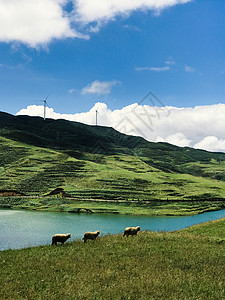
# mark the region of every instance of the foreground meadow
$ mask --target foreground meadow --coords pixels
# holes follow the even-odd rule
[[[214,299],[225,299],[225,230],[225,219],[201,224],[178,232],[168,233],[139,232],[138,236],[123,239],[122,235],[108,236],[99,238],[94,242],[89,240],[85,245],[80,241],[74,241],[60,246],[45,246],[16,250],[1,251],[0,260],[0,280],[1,284],[0,299]]]

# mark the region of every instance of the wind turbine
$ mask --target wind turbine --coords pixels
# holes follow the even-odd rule
[[[98,110],[96,110],[96,125],[97,127],[97,123],[98,119],[97,120],[98,116]]]
[[[44,100],[41,101],[43,101],[44,111],[44,121],[46,118],[46,106],[48,106],[49,108],[47,101],[48,96],[49,98],[49,94]]]
[[[43,103],[43,110],[44,108],[43,116],[44,121],[46,118],[46,109],[47,105],[49,108],[49,105],[48,105],[47,100],[49,96],[49,93],[48,95],[45,99],[41,100],[33,100],[36,101],[42,101]]]

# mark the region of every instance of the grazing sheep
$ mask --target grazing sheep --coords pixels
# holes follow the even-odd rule
[[[71,238],[71,234],[69,233],[67,234],[55,234],[52,238],[52,245],[55,245],[53,244],[57,245],[58,242],[62,243],[63,245],[65,241],[66,242],[67,239]]]
[[[94,232],[86,232],[84,235],[83,239],[81,239],[85,241],[84,242],[85,244],[88,239],[95,240],[100,233],[100,231],[98,230]]]
[[[131,235],[134,236],[132,235],[137,235],[137,232],[140,231],[140,227],[138,226],[136,227],[127,227],[124,231],[123,238],[125,236],[129,237],[127,236]]]

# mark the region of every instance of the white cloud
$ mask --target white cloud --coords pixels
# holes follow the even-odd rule
[[[95,81],[88,85],[82,89],[81,94],[85,95],[86,94],[110,94],[111,92],[112,87],[119,83],[118,81],[102,81],[95,80]]]
[[[154,67],[150,66],[142,67],[136,67],[135,70],[138,71],[145,71],[162,72],[169,71],[173,65],[177,64],[176,63],[171,56],[169,56],[164,63],[165,63],[165,65],[161,67]]]
[[[195,69],[194,68],[189,66],[185,66],[185,71],[188,72],[195,72]]]
[[[165,62],[166,65],[175,65],[176,63],[172,57],[170,55]]]
[[[41,45],[45,45],[54,39],[72,38],[79,37],[85,37],[71,28],[69,18],[64,9],[64,6],[68,0],[0,0],[0,41],[5,42],[21,42],[32,47],[37,47]]]
[[[134,11],[140,10],[144,11],[151,10],[158,12],[166,8],[171,7],[178,4],[183,4],[193,1],[191,0],[131,0],[133,1],[127,0],[94,0],[96,1],[90,0],[75,0],[76,9],[75,11],[76,19],[83,23],[88,24],[94,22],[100,22],[98,21],[106,22],[111,19],[114,19],[117,15],[127,16]]]
[[[108,109],[107,105],[103,103],[96,103],[93,108],[91,108],[88,112],[69,114],[63,114],[55,112],[53,108],[46,107],[46,116],[47,118],[58,119],[65,119],[71,121],[75,121],[91,125],[95,124],[96,110],[98,110],[101,125],[106,125],[110,123],[110,116],[112,112]],[[44,109],[42,105],[30,105],[26,109],[22,109],[15,115],[23,115],[38,116],[43,117],[44,111]],[[104,118],[101,117],[104,116]]]
[[[191,0],[103,0],[18,0],[0,0],[0,42],[15,42],[22,43],[31,47],[35,48],[46,45],[55,39],[74,38],[83,38],[88,39],[89,35],[78,32],[81,28],[88,29],[88,33],[99,31],[102,26],[110,20],[114,20],[116,16],[128,16],[134,11],[140,10],[144,11],[151,10],[155,12],[159,12],[164,9],[179,4],[183,4],[193,1]],[[66,4],[72,4],[71,12],[66,10]],[[137,27],[132,26],[133,29]]]
[[[191,145],[190,144],[191,140],[188,140],[183,133],[178,132],[167,136],[166,138],[158,137],[157,137],[155,141],[158,142],[165,142],[176,145],[183,147]]]
[[[58,119],[62,118],[72,121],[76,121],[88,124],[95,124],[95,111],[98,110],[99,114],[98,119],[99,125],[110,126],[121,132],[128,134],[142,136],[148,140],[156,142],[161,141],[168,142],[180,146],[187,146],[214,151],[225,151],[225,135],[224,126],[225,104],[221,104],[191,107],[184,108],[151,106],[147,103],[142,105],[135,103],[114,111],[110,110],[105,103],[96,103],[94,107],[87,112],[70,114],[62,114],[54,112],[53,108],[46,108],[48,118]],[[34,116],[43,116],[43,106],[30,105],[16,114],[24,114]]]
[[[210,151],[220,152],[221,151],[225,152],[225,139],[219,139],[218,137],[214,136],[208,136],[206,137],[205,137],[199,142],[194,145],[194,148],[200,149],[204,149]]]
[[[170,67],[166,66],[162,67],[137,67],[135,68],[137,72],[138,71],[151,71],[158,72],[162,72],[170,70]]]
[[[139,27],[132,25],[125,24],[123,27],[126,29],[130,30],[131,31],[141,31]]]

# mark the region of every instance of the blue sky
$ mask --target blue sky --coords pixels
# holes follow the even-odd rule
[[[42,105],[37,100],[45,98],[49,93],[48,104],[58,114],[76,114],[89,111],[99,102],[106,104],[111,111],[120,110],[141,100],[148,91],[152,91],[167,107],[186,108],[198,106],[209,106],[224,103],[225,95],[225,8],[223,0],[141,0],[137,1],[117,0],[72,0],[7,0],[0,0],[0,110],[14,114],[31,105]],[[218,135],[217,131],[209,136],[225,141],[225,136]],[[202,138],[207,137],[207,133]]]

